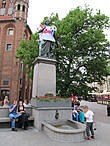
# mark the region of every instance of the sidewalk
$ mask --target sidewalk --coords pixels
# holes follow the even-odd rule
[[[96,139],[94,140],[85,141],[81,143],[64,143],[51,140],[51,139],[42,132],[38,132],[36,129],[32,128],[26,131],[20,130],[17,132],[12,132],[11,129],[0,129],[0,146],[35,146],[62,146],[60,145],[67,146],[102,146],[109,146],[110,144],[110,117],[107,117],[106,114],[106,106],[97,104],[98,103],[91,103],[83,101],[82,101],[81,105],[88,105],[95,113],[95,127],[98,129],[95,131],[95,135]]]

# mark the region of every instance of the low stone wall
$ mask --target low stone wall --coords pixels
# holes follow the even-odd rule
[[[0,110],[0,118],[3,117],[8,117],[9,113],[9,108],[7,107],[2,107],[1,105]]]

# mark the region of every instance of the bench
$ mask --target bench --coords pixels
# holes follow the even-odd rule
[[[9,117],[9,108],[7,107],[2,107],[1,105],[0,110],[0,128],[7,128],[11,127],[11,121]],[[29,126],[33,126],[34,119],[32,115],[32,107],[26,107],[26,112],[29,113],[30,117],[28,118],[29,122]],[[16,124],[18,121],[18,119],[16,119]]]

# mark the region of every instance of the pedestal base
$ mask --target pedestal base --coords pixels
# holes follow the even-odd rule
[[[39,57],[33,62],[34,64],[34,71],[33,82],[33,86],[32,97],[36,97],[43,96],[47,93],[51,93],[55,95],[54,96],[56,95],[56,60],[52,59],[45,58]]]

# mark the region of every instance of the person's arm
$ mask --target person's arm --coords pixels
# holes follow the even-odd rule
[[[6,104],[9,104],[9,100],[7,98],[5,101]]]
[[[45,25],[43,28],[38,31],[38,33],[39,33],[43,32],[46,27]]]
[[[18,108],[16,112],[17,114],[21,114],[25,112],[23,111],[18,112]]]
[[[25,112],[24,110],[20,111],[18,111],[18,107],[16,111],[17,114],[21,114]]]
[[[89,118],[85,113],[84,115],[85,119],[89,119]]]
[[[7,103],[9,103],[9,100],[7,100]]]
[[[78,113],[76,113],[76,120],[78,123]]]
[[[15,108],[17,105],[14,105],[10,110],[9,108],[9,112],[12,112]]]

